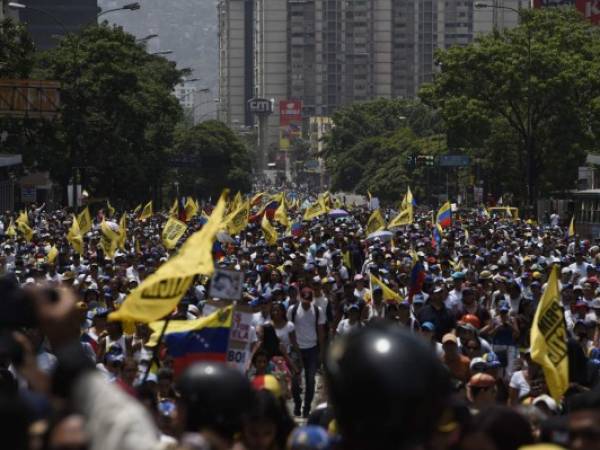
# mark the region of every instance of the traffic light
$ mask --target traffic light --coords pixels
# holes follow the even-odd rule
[[[431,155],[418,155],[416,158],[416,165],[420,167],[433,167],[435,164],[435,157]]]

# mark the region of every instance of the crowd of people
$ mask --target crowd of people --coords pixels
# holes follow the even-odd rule
[[[175,376],[171,356],[165,347],[153,348],[149,324],[108,321],[132,291],[178,250],[164,247],[160,233],[170,214],[164,211],[140,221],[134,212],[127,213],[127,239],[123,248],[107,258],[101,244],[101,221],[107,217],[106,208],[95,208],[92,228],[83,237],[83,251],[77,252],[66,239],[73,220],[67,211],[30,207],[26,215],[34,236],[5,233],[18,214],[4,214],[0,242],[0,421],[6,428],[6,449],[244,449],[248,450],[319,449],[475,449],[564,448],[591,450],[600,448],[600,243],[575,236],[568,238],[558,221],[544,224],[485,214],[482,209],[462,210],[436,240],[430,211],[416,212],[413,223],[384,233],[367,234],[369,207],[344,205],[347,215],[322,214],[290,232],[279,226],[277,244],[268,245],[258,220],[250,221],[240,235],[221,237],[212,249],[216,267],[243,272],[243,294],[237,302],[253,309],[249,359],[243,370],[209,362],[190,366],[181,376]],[[559,289],[568,335],[569,388],[561,399],[551,397],[542,369],[530,357],[530,332],[535,312],[554,266],[560,269]],[[210,278],[198,276],[169,320],[193,320],[213,312],[215,300],[209,297]],[[204,213],[192,218],[180,243],[204,225]],[[303,207],[290,201],[289,219],[301,221]],[[415,285],[414,270],[417,262],[421,272]]]

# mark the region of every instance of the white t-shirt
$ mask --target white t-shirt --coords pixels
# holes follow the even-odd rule
[[[345,319],[341,320],[338,325],[336,331],[338,335],[342,335],[346,334],[355,329],[360,328],[361,324],[360,322],[356,322],[355,324],[351,324],[349,319]]]
[[[530,391],[530,386],[528,382],[524,376],[523,370],[514,372],[511,378],[509,385],[512,388],[518,390],[518,399],[522,398],[527,395]]]
[[[289,320],[283,327],[279,328],[274,327],[276,334],[279,339],[280,343],[284,345],[287,351],[289,351],[291,345],[290,336],[289,338],[290,333],[294,332],[295,328],[294,324]]]
[[[315,304],[311,305],[306,311],[300,303],[297,309],[295,321],[293,319],[293,312],[295,307],[290,308],[287,314],[289,322],[290,321],[294,324],[298,343],[300,349],[309,349],[317,346],[318,342],[317,327],[315,313]],[[325,325],[326,320],[324,311],[317,307],[319,312],[318,325]]]

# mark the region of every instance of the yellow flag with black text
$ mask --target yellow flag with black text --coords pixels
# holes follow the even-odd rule
[[[187,224],[171,216],[166,223],[163,229],[162,234],[162,241],[165,248],[169,249],[173,249],[176,245],[179,240],[184,234],[187,228]]]
[[[272,226],[266,214],[264,214],[261,223],[261,227],[264,234],[265,240],[268,245],[276,245],[278,236],[276,229]]]
[[[409,205],[406,209],[402,210],[399,214],[388,223],[388,229],[396,227],[408,225],[412,224],[414,219],[413,212],[413,206]]]
[[[78,215],[77,220],[79,226],[80,232],[82,236],[89,232],[92,228],[92,221],[89,209],[87,206],[82,212]]]
[[[118,231],[114,230],[109,224],[106,220],[102,220],[100,227],[100,244],[104,250],[105,256],[107,256],[111,259],[113,258],[118,246],[120,237]]]
[[[195,276],[199,274],[210,276],[214,271],[214,265],[212,251],[217,232],[223,228],[223,217],[225,210],[225,200],[226,192],[224,192],[218,202],[206,224],[198,231],[190,236],[181,247],[179,252],[159,267],[157,271],[149,276],[136,288],[129,294],[120,308],[109,316],[109,320],[129,320],[147,323],[161,319],[172,312],[181,299],[191,286]]]
[[[385,221],[381,213],[380,209],[376,209],[369,218],[365,228],[367,235],[383,229],[385,228]]]
[[[239,206],[237,210],[232,211],[224,220],[227,232],[230,236],[234,236],[238,234],[246,228],[248,224],[248,218],[250,211],[250,201],[246,200]]]
[[[108,216],[109,218],[114,216],[116,211],[114,207],[111,205],[109,200],[107,200],[107,210]]]
[[[153,216],[153,202],[149,201],[144,207],[139,217],[139,220],[146,220]]]
[[[323,197],[319,197],[317,201],[310,205],[308,207],[305,211],[303,218],[304,221],[309,221],[324,214],[328,213],[328,208]]]
[[[71,226],[67,234],[67,239],[68,241],[75,251],[81,255],[83,255],[83,239],[80,227],[76,216],[73,214],[73,221]]]
[[[530,333],[531,359],[542,367],[550,394],[558,403],[569,386],[568,348],[567,343],[568,337],[565,322],[564,311],[560,298],[558,266],[554,265],[544,292],[538,304],[534,317]]]

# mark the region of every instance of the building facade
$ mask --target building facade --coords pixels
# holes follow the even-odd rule
[[[415,98],[421,85],[432,81],[438,68],[435,61],[435,50],[470,43],[477,34],[516,25],[519,15],[503,6],[516,9],[527,7],[526,0],[489,0],[489,4],[497,8],[474,9],[474,1],[460,0],[221,0],[219,4],[220,44],[220,97],[219,118],[234,128],[237,124],[254,125],[255,119],[246,106],[250,98],[270,99],[275,107],[267,119],[267,135],[262,143],[268,146],[267,152],[276,151],[281,118],[278,106],[281,101],[301,101],[305,133],[311,116],[330,116],[343,105],[375,98]]]

